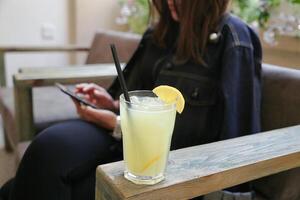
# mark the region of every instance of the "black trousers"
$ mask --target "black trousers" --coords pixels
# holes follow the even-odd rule
[[[26,200],[75,200],[80,199],[91,200],[95,200],[95,172],[97,165],[119,160],[122,160],[122,149],[121,142],[117,141],[109,135],[108,131],[100,128],[90,123],[80,120],[74,120],[55,125],[45,130],[36,137],[28,148],[21,162],[15,178],[9,182],[1,189],[2,197],[11,200],[15,200],[19,199]]]

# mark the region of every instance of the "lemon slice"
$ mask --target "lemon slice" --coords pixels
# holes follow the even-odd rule
[[[160,155],[158,155],[156,156],[150,160],[143,166],[142,171],[143,172],[149,168],[149,167],[155,163],[160,159]]]
[[[176,104],[176,109],[178,113],[182,113],[183,109],[184,109],[185,101],[183,96],[179,90],[173,87],[166,85],[160,85],[152,90],[157,96],[165,102],[167,103],[171,103],[177,101]]]

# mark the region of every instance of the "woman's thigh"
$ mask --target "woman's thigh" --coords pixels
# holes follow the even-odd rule
[[[40,133],[32,143],[25,154],[22,162],[26,162],[28,160],[39,165],[44,164],[53,163],[46,166],[47,168],[56,167],[62,167],[62,169],[70,171],[77,166],[95,165],[105,163],[115,159],[114,156],[119,157],[121,153],[116,147],[118,143],[115,139],[110,136],[107,130],[100,128],[93,124],[80,120],[75,120],[58,124],[51,127]],[[31,156],[27,156],[28,153]]]
[[[58,124],[51,127],[40,133],[33,141],[24,155],[17,173],[15,180],[13,193],[20,194],[24,193],[26,188],[28,195],[30,190],[34,193],[55,193],[61,196],[51,196],[59,200],[63,196],[67,198],[71,193],[71,185],[87,178],[94,175],[96,166],[100,164],[122,159],[122,154],[119,142],[110,136],[107,130],[98,127],[90,123],[80,120],[75,120]]]

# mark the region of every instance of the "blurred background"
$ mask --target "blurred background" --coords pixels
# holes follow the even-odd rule
[[[9,0],[0,0],[0,47],[19,46],[59,46],[67,44],[75,44],[89,46],[97,29],[109,29],[120,30],[123,28],[114,21],[118,15],[120,10],[118,1],[98,0]],[[24,67],[29,66],[33,67],[52,66],[62,66],[74,61],[69,54],[59,53],[51,53],[7,53],[5,56],[6,76],[7,84],[12,86],[11,74],[15,73],[19,67]]]
[[[42,0],[0,0],[0,47],[19,46],[51,46],[69,44],[73,44],[89,46],[96,30],[99,29],[108,29],[137,32],[142,33],[146,26],[147,22],[148,11],[147,0]],[[295,50],[297,54],[293,55],[293,49],[289,49],[290,43],[295,44],[294,39],[299,38],[300,26],[300,0],[233,0],[231,11],[238,15],[257,30],[261,35],[266,47],[266,61],[274,64],[278,64],[293,67],[300,67],[298,55],[299,51],[299,45]],[[12,86],[11,74],[15,73],[19,67],[34,66],[58,66],[83,62],[85,55],[72,56],[62,53],[7,53],[5,56],[6,76],[7,84]],[[283,61],[284,58],[278,58],[278,52],[274,52],[270,53],[270,48],[276,50],[280,49],[288,51],[292,54],[287,61]],[[272,53],[277,56],[270,58]],[[288,39],[285,37],[281,38],[280,36],[289,36]]]

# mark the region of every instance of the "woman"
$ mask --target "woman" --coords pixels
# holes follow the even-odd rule
[[[153,0],[153,5],[157,10],[160,17],[158,23],[146,31],[138,48],[124,71],[125,77],[129,90],[144,89],[152,89],[156,86],[164,84],[176,87],[183,93],[186,103],[184,112],[177,117],[172,140],[171,149],[175,149],[251,134],[260,131],[260,112],[261,48],[259,40],[255,33],[246,25],[238,19],[226,13],[229,0],[195,0],[191,1],[171,0]],[[97,165],[117,160],[122,159],[122,151],[121,142],[109,134],[117,128],[118,98],[121,91],[117,80],[111,87],[107,92],[102,88],[93,84],[81,84],[77,86],[77,92],[86,95],[87,99],[103,108],[97,110],[79,105],[75,102],[77,110],[83,120],[73,121],[62,123],[49,128],[38,135],[26,152],[14,180],[1,190],[10,191],[10,199],[94,199],[95,169]],[[251,191],[247,184],[227,190],[242,192]]]

